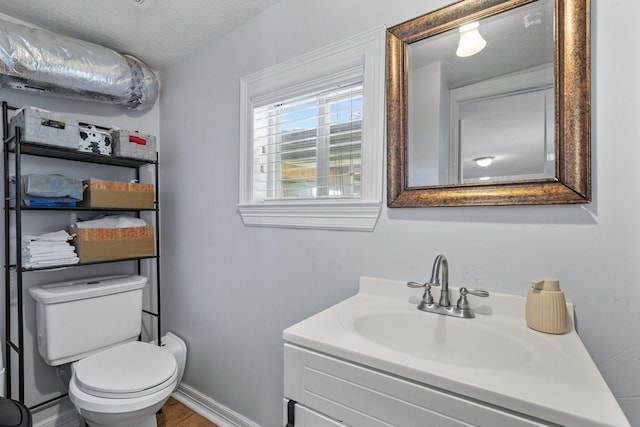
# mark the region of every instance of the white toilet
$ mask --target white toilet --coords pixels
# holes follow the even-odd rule
[[[80,414],[90,426],[135,427],[156,427],[155,413],[160,409],[181,381],[186,359],[186,345],[180,338],[169,332],[161,340],[162,346],[137,341],[141,331],[142,295],[147,279],[141,275],[102,277],[49,284],[30,288],[31,295],[37,302],[37,335],[39,352],[47,364],[54,366],[71,363],[72,377],[69,384],[69,397]]]

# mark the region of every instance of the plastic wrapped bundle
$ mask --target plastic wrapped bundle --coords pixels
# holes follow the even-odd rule
[[[54,34],[50,32],[0,20],[0,85],[16,89],[29,90],[45,94],[122,105],[130,109],[143,110],[152,106],[156,101],[159,90],[159,81],[154,72],[144,63],[132,56],[120,54],[112,50],[96,44]]]

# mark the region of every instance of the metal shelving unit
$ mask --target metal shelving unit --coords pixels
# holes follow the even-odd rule
[[[161,346],[160,273],[159,192],[158,161],[116,157],[88,153],[58,147],[34,144],[21,141],[20,129],[16,128],[13,136],[9,138],[9,112],[17,109],[2,101],[4,177],[5,278],[4,282],[5,292],[6,388],[6,396],[25,403],[24,329],[23,290],[23,275],[35,271],[55,270],[61,267],[70,268],[116,262],[136,262],[138,274],[142,269],[142,260],[155,259],[155,295],[156,311],[143,310],[144,313],[155,318],[157,330],[157,343]],[[22,252],[23,216],[30,211],[60,211],[79,212],[88,211],[104,213],[113,212],[134,212],[138,217],[142,211],[150,211],[155,217],[155,255],[151,256],[38,268],[25,268],[22,263],[21,250]],[[123,167],[135,170],[136,178],[140,180],[140,172],[142,167],[152,167],[155,181],[155,207],[151,209],[64,207],[31,207],[22,205],[22,184],[20,178],[11,183],[11,176],[20,177],[22,168],[23,156],[34,156]],[[13,316],[11,311],[11,292],[12,274],[15,274],[15,290],[17,302],[17,316]],[[62,398],[67,394],[30,406],[30,409],[36,409]],[[17,374],[17,390],[12,390],[13,378]],[[17,355],[16,367],[12,361],[13,354]],[[12,248],[11,239],[15,239],[15,249]],[[10,237],[12,229],[15,229],[15,237]],[[16,332],[11,330],[15,323]],[[12,254],[16,256],[12,264]]]

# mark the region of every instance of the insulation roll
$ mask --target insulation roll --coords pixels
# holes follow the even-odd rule
[[[159,81],[154,72],[145,64],[133,56],[120,54],[110,49],[96,44],[58,35],[45,30],[30,28],[22,25],[0,20],[0,86],[37,92],[47,95],[59,96],[120,105],[136,110],[143,110],[152,106],[156,101],[159,91]]]

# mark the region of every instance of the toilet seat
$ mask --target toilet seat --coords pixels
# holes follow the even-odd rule
[[[158,346],[151,344],[135,341],[124,344],[99,352],[77,362],[74,375],[75,383],[80,390],[90,395],[107,398],[133,398],[145,396],[155,393],[174,383],[178,373],[177,362],[172,354]]]

